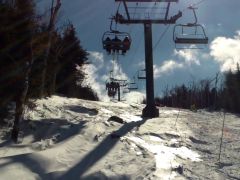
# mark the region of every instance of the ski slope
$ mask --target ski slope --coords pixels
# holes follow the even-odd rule
[[[135,104],[128,104],[124,102],[97,102],[53,96],[53,97],[36,101],[36,107],[27,111],[25,115],[25,120],[22,126],[24,132],[21,144],[14,144],[7,140],[8,134],[5,128],[1,130],[0,151],[0,180],[52,180],[103,179],[147,179],[159,180],[178,179],[207,179],[211,180],[240,179],[240,118],[233,114],[226,114],[221,157],[219,161],[220,140],[224,115],[220,112],[208,112],[203,110],[196,112],[185,110],[164,107],[160,108],[160,118],[142,119],[140,115],[143,105]]]

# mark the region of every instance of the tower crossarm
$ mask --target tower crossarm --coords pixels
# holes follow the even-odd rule
[[[169,10],[171,1],[172,2],[177,2],[180,0],[115,0],[115,2],[122,2],[124,6],[126,16],[124,16],[118,12],[116,14],[113,18],[117,23],[124,24],[145,24],[149,23],[154,24],[175,24],[177,20],[181,17],[182,17],[182,12],[179,11],[177,14],[168,18]],[[133,18],[130,16],[129,9],[127,5],[128,1],[130,3],[134,2],[139,3],[150,3],[163,2],[168,3],[167,6],[166,10],[165,15],[164,17],[150,18],[145,19],[143,18]]]
[[[116,21],[117,22],[121,24],[144,24],[148,23],[155,24],[175,24],[177,20],[181,17],[182,17],[182,12],[179,11],[178,14],[175,15],[170,17],[171,18],[165,19],[127,19],[122,16],[121,17],[121,18],[115,16],[114,18]]]

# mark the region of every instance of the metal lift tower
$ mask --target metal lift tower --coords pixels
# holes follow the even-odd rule
[[[115,0],[115,2],[122,2],[124,6],[125,12],[125,16],[122,15],[117,12],[116,16],[114,16],[114,18],[117,23],[124,24],[142,24],[144,25],[145,47],[145,57],[146,79],[146,107],[143,109],[142,114],[143,117],[157,117],[159,116],[159,112],[155,105],[154,96],[154,84],[153,63],[153,58],[152,37],[152,24],[165,24],[163,25],[171,24],[175,24],[178,18],[182,17],[182,12],[177,12],[179,13],[173,16],[169,17],[168,18],[171,1],[172,2],[177,2],[180,0]],[[131,15],[129,11],[128,3],[158,3],[163,2],[167,3],[166,11],[165,11],[163,19],[162,17],[151,19],[151,17],[145,18],[139,18],[131,17]]]

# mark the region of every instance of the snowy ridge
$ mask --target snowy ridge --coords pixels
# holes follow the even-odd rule
[[[22,144],[13,144],[2,138],[0,145],[0,179],[14,180],[19,179],[25,180],[54,179],[70,180],[81,179],[173,179],[240,179],[240,159],[239,155],[240,147],[240,120],[237,116],[230,114],[226,114],[226,126],[224,130],[224,137],[222,154],[220,164],[218,160],[220,139],[221,133],[222,117],[221,113],[217,112],[212,113],[204,111],[195,113],[190,111],[167,108],[160,108],[160,117],[151,119],[142,119],[140,116],[143,105],[134,104],[107,102],[97,102],[54,96],[51,98],[36,101],[36,108],[27,112],[25,116],[26,120],[23,125],[24,133]]]

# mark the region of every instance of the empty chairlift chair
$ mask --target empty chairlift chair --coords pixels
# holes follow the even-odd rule
[[[140,70],[138,72],[138,79],[141,80],[145,80],[146,78],[146,70],[144,69]]]
[[[189,48],[187,49],[198,48],[196,49],[202,48],[201,45],[205,45],[208,44],[208,37],[207,37],[203,26],[199,24],[197,24],[197,17],[195,12],[195,8],[191,7],[188,8],[193,11],[195,19],[195,22],[186,24],[181,24],[175,25],[173,32],[173,39],[175,43],[176,48],[178,49],[182,49]],[[189,47],[186,46],[188,45]]]
[[[139,89],[138,88],[138,83],[137,85],[135,77],[133,77],[133,81],[129,82],[128,85],[128,90],[130,91]]]
[[[128,89],[129,91],[136,90],[138,89],[138,85],[134,82],[130,82],[132,83],[129,83]]]

